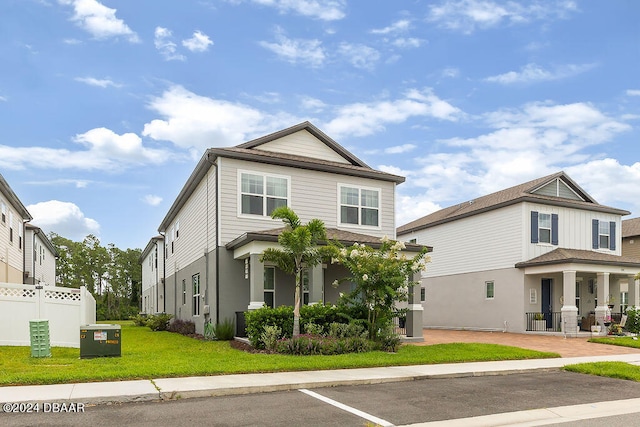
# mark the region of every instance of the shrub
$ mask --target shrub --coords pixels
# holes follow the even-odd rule
[[[400,346],[401,340],[398,334],[396,334],[392,327],[387,328],[378,332],[376,339],[376,347],[383,351],[392,352],[396,352]]]
[[[246,332],[252,346],[260,349],[264,348],[264,344],[260,339],[266,325],[267,326],[278,326],[281,330],[284,337],[291,337],[293,330],[293,307],[289,306],[281,306],[276,308],[264,307],[257,310],[251,311],[245,313]]]
[[[214,335],[216,340],[221,340],[228,341],[233,339],[235,335],[235,322],[231,319],[227,318],[221,323],[216,324],[214,328]]]
[[[270,325],[265,326],[260,338],[261,341],[264,345],[267,350],[272,351],[276,351],[276,345],[282,334],[282,330],[279,327]]]
[[[329,335],[336,338],[361,337],[366,337],[367,335],[366,328],[360,323],[354,321],[348,324],[344,323],[333,323],[329,325]]]
[[[366,352],[372,350],[372,342],[363,337],[353,337],[340,339],[332,337],[323,337],[303,334],[298,336],[277,341],[275,348],[278,353],[293,355],[333,355],[358,352]]]
[[[135,316],[132,316],[131,319],[136,326],[146,326],[147,321],[148,319],[147,315],[143,313],[140,313]]]
[[[147,318],[146,324],[151,330],[156,331],[167,331],[169,322],[173,316],[165,313],[160,314],[152,315]]]
[[[627,320],[625,324],[625,329],[632,333],[640,333],[640,307],[629,307],[626,311],[627,316]]]
[[[325,335],[325,331],[323,326],[313,323],[307,323],[304,327],[304,333],[310,335],[321,336]]]
[[[175,319],[168,325],[168,331],[178,333],[184,335],[195,335],[195,323],[192,321],[179,319]]]
[[[328,329],[328,325],[335,322],[349,323],[349,313],[346,312],[345,307],[339,307],[330,303],[324,304],[305,305],[301,307],[301,323],[302,329],[306,331],[305,326],[310,323],[322,326],[326,330]]]

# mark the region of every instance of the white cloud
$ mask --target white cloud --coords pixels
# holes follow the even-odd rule
[[[374,29],[369,32],[375,34],[384,34],[382,35],[401,33],[406,31],[410,29],[411,24],[410,20],[405,19],[401,20],[395,22],[389,26],[379,29]]]
[[[460,69],[453,67],[450,67],[443,69],[441,73],[441,76],[447,78],[455,78],[459,77],[460,73]]]
[[[292,64],[301,64],[310,66],[314,68],[321,67],[325,63],[326,55],[321,41],[316,39],[311,40],[297,39],[291,39],[286,37],[282,29],[278,28],[276,32],[276,38],[277,42],[273,43],[264,41],[259,42],[260,46],[273,52],[281,59]]]
[[[392,45],[396,46],[397,47],[406,49],[409,48],[417,48],[421,46],[422,44],[426,42],[425,40],[417,38],[398,38],[392,41]]]
[[[84,83],[91,86],[95,86],[103,88],[106,88],[110,86],[117,88],[123,86],[120,84],[118,84],[109,79],[98,79],[91,77],[78,77],[74,79],[79,82]]]
[[[51,201],[42,202],[27,206],[27,209],[34,218],[32,223],[38,226],[48,233],[52,232],[69,239],[76,241],[81,241],[89,234],[99,235],[100,231],[100,226],[98,222],[91,218],[87,218],[78,206],[70,202],[64,202],[56,200],[49,200]]]
[[[162,95],[151,100],[148,107],[159,114],[164,119],[157,119],[145,124],[142,135],[158,140],[167,140],[183,148],[195,148],[199,150],[203,150],[209,147],[215,147],[235,145],[257,136],[282,128],[301,121],[287,114],[270,115],[247,105],[197,95],[177,85],[165,91]]]
[[[143,197],[142,201],[147,204],[151,206],[157,206],[162,202],[163,198],[159,196],[155,195],[148,194]]]
[[[116,9],[112,9],[107,7],[95,0],[58,0],[60,4],[73,6],[74,10],[74,15],[72,19],[79,26],[91,34],[97,39],[104,39],[114,37],[124,37],[134,44],[140,41],[136,33],[127,26],[122,19],[116,18]]]
[[[442,206],[432,201],[432,197],[428,194],[408,195],[403,195],[399,194],[396,198],[395,216],[396,226],[401,226],[411,221],[442,209]]]
[[[456,121],[462,114],[461,110],[440,99],[428,89],[423,91],[413,89],[407,92],[403,98],[394,100],[385,100],[366,103],[358,103],[342,106],[337,109],[337,117],[326,123],[324,127],[329,134],[339,137],[347,135],[360,136],[367,136],[384,130],[385,124],[397,124],[402,123],[413,117],[429,117],[444,120]]]
[[[164,150],[143,147],[141,138],[132,132],[119,135],[106,128],[95,128],[85,133],[76,135],[73,140],[89,149],[76,151],[43,147],[15,147],[0,145],[0,166],[9,169],[24,169],[28,167],[47,169],[66,169],[70,168],[85,170],[120,170],[133,165],[152,164],[160,164],[177,155]]]
[[[316,112],[321,112],[326,108],[326,104],[321,100],[316,98],[306,96],[301,99],[301,108],[306,110],[310,110]]]
[[[427,21],[434,22],[440,27],[469,34],[478,29],[484,29],[496,27],[505,24],[509,25],[524,24],[538,20],[545,20],[565,17],[578,10],[576,3],[570,0],[542,1],[538,0],[524,3],[512,2],[501,2],[490,0],[444,0],[439,4],[430,6]]]
[[[401,154],[409,152],[415,149],[417,145],[411,144],[404,144],[402,145],[389,147],[384,149],[384,153],[387,154]]]
[[[68,179],[54,179],[56,180],[38,181],[32,181],[25,183],[30,185],[49,186],[72,185],[79,189],[82,188],[87,188],[89,184],[94,182],[90,180]]]
[[[207,51],[210,45],[213,45],[213,41],[205,34],[199,31],[195,31],[192,38],[183,40],[182,45],[192,52],[203,52]]]
[[[603,146],[622,133],[629,131],[631,127],[619,119],[610,116],[586,103],[563,104],[541,103],[532,103],[515,110],[501,110],[485,114],[480,118],[490,131],[472,138],[454,138],[436,141],[438,152],[429,152],[416,160],[418,167],[414,170],[404,171],[403,175],[410,179],[398,189],[401,194],[408,189],[420,188],[425,190],[418,200],[431,201],[437,205],[448,206],[512,186],[560,170],[565,170],[600,202],[614,205],[633,203],[640,206],[640,162],[628,167],[610,159],[600,159],[601,155],[593,152],[593,146]],[[428,213],[424,211],[415,216],[405,214],[406,221],[397,220],[399,225]],[[407,196],[407,201],[411,202],[413,198]]]
[[[286,13],[293,12],[304,16],[327,21],[339,20],[345,17],[346,0],[251,0],[255,3],[262,5],[276,8],[282,13]]]
[[[167,61],[174,60],[178,60],[183,61],[187,58],[177,52],[177,44],[170,40],[173,36],[171,30],[161,27],[156,27],[154,34],[154,44],[156,48]]]
[[[338,48],[338,53],[347,59],[351,64],[353,66],[360,69],[372,70],[380,58],[380,53],[375,49],[365,45],[359,44],[341,43]]]
[[[640,90],[638,90],[630,89],[626,91],[626,94],[629,96],[640,96]]]
[[[504,84],[527,83],[541,81],[546,81],[557,80],[574,76],[587,71],[595,67],[595,64],[569,64],[557,67],[552,71],[547,70],[535,64],[528,64],[522,68],[520,72],[511,71],[506,73],[486,78],[485,81]]]

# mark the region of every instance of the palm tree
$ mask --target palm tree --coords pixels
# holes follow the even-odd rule
[[[292,209],[286,206],[282,206],[273,211],[271,217],[275,219],[281,219],[285,223],[285,227],[278,237],[278,241],[282,248],[269,248],[263,251],[260,262],[269,261],[275,263],[280,270],[295,276],[294,318],[293,331],[293,336],[300,335],[300,308],[303,273],[304,269],[318,265],[321,261],[324,252],[317,247],[317,243],[322,240],[326,240],[326,231],[323,221],[316,219],[312,219],[305,225],[301,224],[299,217]]]

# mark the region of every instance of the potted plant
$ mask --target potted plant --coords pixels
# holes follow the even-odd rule
[[[544,317],[544,313],[535,313],[533,322],[534,324],[534,330],[537,331],[546,331],[547,327],[547,323]]]

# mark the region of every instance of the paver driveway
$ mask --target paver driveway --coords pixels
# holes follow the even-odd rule
[[[489,343],[507,345],[541,351],[558,353],[563,357],[574,357],[640,353],[640,349],[593,343],[588,342],[589,337],[567,338],[559,336],[494,332],[423,329],[424,342],[416,343],[414,345],[427,345],[443,343],[466,342]]]

